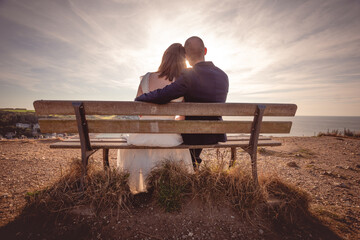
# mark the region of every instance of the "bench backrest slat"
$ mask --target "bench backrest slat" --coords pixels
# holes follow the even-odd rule
[[[160,120],[87,120],[88,124],[89,132],[94,133],[250,133],[252,122],[250,121],[182,121]],[[39,121],[42,133],[51,133],[55,132],[60,133],[66,132],[67,133],[77,133],[78,131],[76,120],[56,119],[40,119]],[[287,121],[272,121],[270,122],[264,121],[261,126],[261,133],[289,133],[291,128],[292,123]]]
[[[87,115],[175,115],[198,116],[253,116],[257,105],[252,103],[170,103],[162,105],[140,102],[99,101],[82,101]],[[45,115],[74,115],[74,109],[72,105],[72,101],[56,101],[40,100],[33,103],[38,116]],[[294,116],[298,107],[294,104],[262,104],[266,106],[264,116]]]

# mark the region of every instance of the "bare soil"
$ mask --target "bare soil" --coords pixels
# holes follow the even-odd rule
[[[277,175],[285,181],[293,184],[309,192],[312,197],[311,210],[313,216],[293,224],[274,222],[266,213],[267,209],[259,207],[256,212],[245,215],[223,204],[204,204],[196,200],[187,202],[179,213],[167,213],[151,200],[150,194],[141,194],[136,196],[132,207],[114,212],[104,212],[97,216],[86,206],[69,210],[68,214],[46,213],[27,208],[25,196],[28,192],[34,192],[50,186],[68,171],[72,158],[80,158],[80,150],[66,150],[50,149],[49,145],[56,140],[18,140],[0,141],[0,233],[1,239],[342,239],[360,239],[360,140],[348,138],[332,137],[290,137],[286,138],[276,138],[284,144],[278,147],[260,148],[258,158],[259,175]],[[230,157],[229,151],[204,150],[202,156],[204,162],[217,161],[227,163]],[[248,165],[250,171],[250,158],[244,151],[238,150],[238,160],[236,164]],[[91,164],[102,165],[102,152],[97,152],[92,156]],[[116,164],[116,150],[110,150],[110,164],[113,168]]]

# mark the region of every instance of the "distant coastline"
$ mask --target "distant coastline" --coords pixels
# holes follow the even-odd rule
[[[25,108],[0,108],[0,111],[16,112],[35,112],[35,110],[28,110]]]
[[[330,131],[330,132],[334,130],[344,131],[344,129],[348,129],[355,132],[360,132],[360,116],[296,116],[292,118],[278,118],[279,121],[292,121],[293,123],[292,128],[290,134],[284,135],[282,136],[316,136],[320,132],[324,133]],[[266,117],[264,120],[266,121]]]

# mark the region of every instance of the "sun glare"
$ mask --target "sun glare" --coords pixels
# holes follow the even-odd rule
[[[189,64],[188,60],[186,60],[186,64],[187,68],[191,68],[193,67]]]
[[[244,42],[242,43],[231,42],[231,41],[221,44],[211,39],[208,39],[206,46],[208,49],[208,53],[205,58],[210,61],[213,61],[215,65],[219,67],[225,71],[230,71],[236,79],[244,78],[248,78],[268,67],[272,63],[273,59],[269,53],[268,49],[261,48],[260,46],[256,46]]]
[[[213,44],[209,43],[207,59],[214,61],[218,65],[225,69],[230,69],[234,70],[239,69],[244,69],[244,68],[253,70],[261,68],[269,63],[269,58],[266,50],[258,47],[251,46],[244,44],[229,44],[218,46],[220,44]]]

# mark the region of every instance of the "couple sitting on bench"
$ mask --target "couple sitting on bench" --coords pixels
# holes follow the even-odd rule
[[[211,62],[205,62],[205,56],[207,51],[202,40],[198,37],[192,37],[186,40],[184,47],[178,43],[173,44],[167,49],[163,55],[162,61],[157,72],[147,73],[142,78],[135,101],[141,101],[162,104],[170,102],[194,102],[225,103],[228,91],[228,77],[222,70],[218,68]],[[130,175],[129,180],[129,185],[132,192],[135,193],[146,191],[146,185],[145,181],[152,168],[165,159],[182,162],[185,168],[190,172],[197,170],[202,160],[200,156],[202,149],[119,149],[117,164],[119,169],[129,171]],[[213,144],[226,141],[226,134],[130,134],[127,139],[129,145],[148,146],[173,147],[183,143],[190,145]],[[185,116],[185,120],[222,120],[221,116]],[[170,120],[175,118],[175,116],[141,116],[141,119],[159,119]],[[186,59],[187,60],[193,68],[186,68]]]

